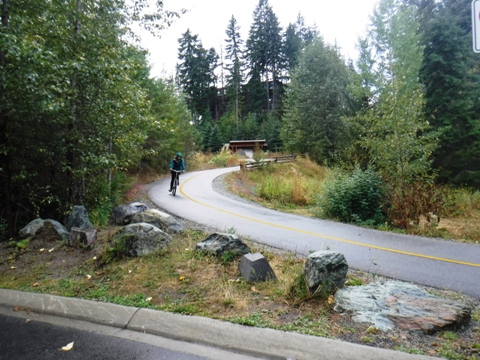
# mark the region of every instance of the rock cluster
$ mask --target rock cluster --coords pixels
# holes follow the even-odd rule
[[[68,239],[69,233],[65,226],[64,226],[59,222],[55,220],[49,219],[44,219],[38,218],[32,221],[19,231],[19,238],[23,239],[37,235],[43,235],[55,238],[66,240]]]
[[[344,287],[348,266],[345,257],[340,253],[332,251],[315,251],[307,257],[302,272],[303,279],[312,295],[320,294],[325,295],[334,294],[335,304],[334,309],[339,312],[347,312],[352,314],[355,321],[369,323],[378,330],[388,331],[396,327],[406,330],[430,333],[447,327],[458,325],[470,318],[471,309],[467,305],[433,296],[416,286],[398,281],[388,281],[358,286]],[[112,246],[123,251],[125,255],[134,257],[144,255],[166,248],[172,241],[170,234],[180,233],[184,230],[182,224],[170,215],[155,209],[149,209],[147,205],[139,202],[117,206],[113,209],[110,221],[111,225],[119,225],[123,227],[113,235]],[[265,257],[259,253],[252,254],[249,248],[236,234],[214,233],[196,245],[196,250],[216,256],[242,257],[239,264],[239,272],[244,279],[251,282],[275,280],[276,276]],[[88,213],[84,207],[75,206],[64,227],[59,221],[48,219],[35,219],[19,231],[19,238],[40,236],[61,240],[67,240],[70,245],[92,246],[96,239],[96,232],[88,218]]]

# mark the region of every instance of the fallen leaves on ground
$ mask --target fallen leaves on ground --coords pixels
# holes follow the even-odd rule
[[[60,349],[64,351],[69,351],[73,348],[74,342],[72,342],[70,343],[65,346]]]

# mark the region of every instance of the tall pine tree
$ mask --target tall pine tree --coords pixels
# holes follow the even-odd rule
[[[193,35],[188,28],[179,40],[178,58],[180,61],[177,65],[177,75],[180,84],[185,94],[188,105],[195,120],[201,117],[205,121],[211,120],[212,116],[210,105],[211,95],[210,86],[215,83],[213,76],[210,62],[214,59],[213,54],[204,49],[202,44],[197,35]]]
[[[452,182],[458,184],[467,184],[480,187],[480,104],[478,100],[480,96],[480,55],[473,52],[471,43],[471,20],[470,7],[463,1],[447,0],[437,4],[437,11],[432,13],[429,17],[425,27],[424,43],[426,44],[424,60],[422,66],[421,76],[426,89],[426,114],[434,129],[438,130],[440,134],[440,144],[434,155],[434,167],[439,169],[440,179],[445,182]]]
[[[283,88],[280,75],[285,67],[283,52],[284,48],[280,25],[278,19],[269,4],[267,0],[259,0],[259,3],[255,9],[252,23],[246,45],[246,58],[250,71],[249,75],[251,82],[247,83],[248,91],[248,95],[257,95],[256,88],[259,80],[264,86],[264,100],[262,109],[256,109],[258,113],[263,110],[267,113],[271,112],[276,113],[280,108],[280,103],[283,92]],[[255,103],[257,99],[252,99]]]
[[[241,116],[242,98],[241,94],[242,86],[244,78],[243,73],[243,51],[242,47],[243,41],[240,35],[240,28],[237,21],[233,15],[230,20],[226,31],[227,39],[225,40],[227,44],[225,48],[226,52],[226,58],[229,62],[226,67],[228,72],[227,81],[227,101],[231,104],[230,107],[234,111],[237,128]]]
[[[319,38],[306,47],[299,58],[299,66],[294,70],[286,99],[285,113],[283,119],[281,137],[285,146],[289,151],[307,154],[313,159],[321,163],[330,162],[335,156],[338,150],[342,148],[343,117],[347,115],[349,72],[342,58],[336,49],[324,44],[323,39]]]

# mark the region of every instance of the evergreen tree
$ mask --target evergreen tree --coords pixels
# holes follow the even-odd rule
[[[277,113],[280,109],[280,103],[283,90],[280,75],[285,67],[283,52],[284,47],[281,33],[282,29],[279,24],[278,19],[269,5],[267,0],[260,0],[254,12],[254,18],[249,33],[246,45],[246,57],[250,72],[251,79],[259,75],[261,81],[264,85],[264,95],[263,109],[256,109],[257,114],[263,110],[267,112],[272,112]],[[247,83],[247,87],[251,85],[256,86],[256,80],[252,83]],[[251,94],[257,91],[250,91]]]
[[[315,26],[311,27],[306,26],[303,16],[299,13],[297,19],[295,23],[290,23],[287,28],[285,32],[285,38],[284,42],[285,46],[284,52],[286,59],[287,66],[287,70],[291,70],[295,68],[298,62],[298,57],[302,49],[307,45],[314,41],[319,35],[319,34]]]
[[[209,73],[208,72],[209,84],[208,98],[209,100],[211,117],[216,120],[217,120],[223,115],[224,111],[223,105],[221,101],[221,96],[218,96],[218,83],[217,85],[218,77],[216,71],[219,65],[219,56],[214,48],[210,48],[206,54],[206,61],[208,65]]]
[[[424,41],[426,45],[421,75],[426,91],[426,115],[432,125],[440,134],[440,144],[434,155],[434,167],[439,170],[440,179],[445,182],[452,182],[458,184],[467,184],[480,187],[480,127],[479,104],[478,99],[480,95],[480,64],[479,55],[472,52],[471,37],[471,19],[470,8],[462,1],[449,0],[437,4],[438,9],[429,16],[430,21],[426,22]]]
[[[250,140],[260,139],[263,137],[260,135],[259,126],[259,122],[256,115],[252,113],[249,113],[247,117],[243,123],[240,132],[240,140]]]
[[[208,138],[209,140],[207,147],[210,151],[217,152],[221,150],[224,144],[223,137],[219,128],[218,124],[214,124],[210,129],[210,133]]]
[[[211,96],[210,86],[214,83],[210,61],[213,60],[212,56],[209,57],[207,50],[203,48],[202,44],[197,35],[192,35],[189,29],[179,38],[179,49],[178,58],[180,62],[177,66],[177,75],[181,86],[186,97],[187,103],[192,113],[195,117],[198,115],[202,116],[204,120],[212,117],[210,105]]]
[[[307,46],[299,58],[299,65],[293,73],[291,82],[287,94],[281,134],[281,138],[287,150],[307,154],[313,159],[322,163],[331,161],[342,146],[341,141],[343,129],[342,117],[347,115],[349,72],[343,60],[336,49],[324,44],[322,39],[318,39],[311,44]]]
[[[228,72],[227,81],[227,101],[233,105],[229,106],[234,109],[235,119],[238,127],[241,116],[242,98],[241,91],[244,78],[243,73],[243,51],[242,46],[243,42],[239,34],[240,29],[234,16],[233,15],[229,22],[226,32],[227,37],[226,41],[227,45],[225,48],[226,52],[226,59],[230,62],[226,67]]]

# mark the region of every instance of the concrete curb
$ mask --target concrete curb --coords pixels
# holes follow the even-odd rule
[[[168,338],[206,345],[245,354],[276,359],[317,360],[432,360],[434,357],[407,354],[402,352],[371,347],[324,338],[263,328],[258,328],[239,325],[203,317],[181,315],[148,309],[129,307],[87,300],[11,290],[0,289],[0,306],[27,308],[32,311],[45,314],[77,319],[99,324],[157,335]]]

